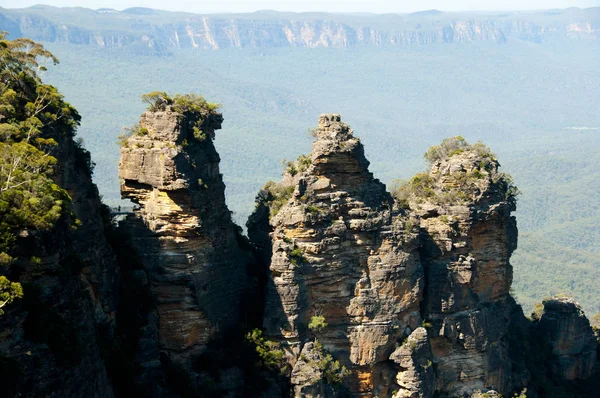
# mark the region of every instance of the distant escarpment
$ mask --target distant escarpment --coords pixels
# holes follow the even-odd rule
[[[16,36],[23,35],[47,42],[61,42],[105,48],[129,47],[150,53],[164,53],[177,48],[204,49],[303,47],[329,47],[342,48],[358,46],[396,47],[479,41],[504,43],[511,39],[537,43],[560,40],[597,40],[600,36],[600,23],[596,9],[572,9],[548,12],[485,14],[455,13],[422,13],[399,15],[350,15],[317,13],[303,14],[267,12],[227,15],[199,15],[144,9],[115,10],[61,9],[44,6],[35,6],[30,8],[13,10],[0,9],[0,27]],[[78,24],[79,19],[87,23]]]
[[[540,320],[528,321],[509,293],[512,277],[511,255],[517,246],[517,230],[514,215],[517,191],[509,176],[499,171],[497,158],[481,143],[470,145],[461,137],[449,138],[426,153],[430,170],[394,187],[392,194],[369,172],[362,145],[339,115],[322,115],[314,132],[313,153],[288,163],[281,182],[268,182],[258,196],[256,209],[248,223],[249,235],[268,271],[263,329],[267,336],[284,354],[295,396],[334,396],[346,392],[352,396],[429,397],[479,396],[498,392],[507,397],[528,387],[532,397],[538,390],[551,397],[554,386],[586,396],[580,384],[572,380],[591,380],[596,357],[596,345],[591,327],[578,306],[571,302],[549,301]],[[542,363],[531,360],[544,357]]]

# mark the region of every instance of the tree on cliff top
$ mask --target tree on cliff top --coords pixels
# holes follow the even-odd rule
[[[6,40],[6,32],[0,32],[0,265],[10,265],[14,260],[11,255],[18,234],[26,230],[50,230],[70,203],[70,196],[53,181],[52,177],[57,160],[52,154],[58,146],[58,140],[64,137],[72,138],[80,117],[76,111],[53,86],[43,84],[38,73],[46,69],[40,61],[46,60],[55,64],[59,61],[40,44],[25,38]],[[4,306],[23,295],[20,283],[10,281],[4,276],[0,276],[0,315]]]
[[[432,146],[424,155],[428,168],[428,172],[418,173],[408,181],[397,180],[392,186],[392,193],[399,208],[408,208],[413,204],[428,202],[438,204],[464,204],[475,201],[484,191],[493,191],[503,196],[504,200],[514,203],[520,192],[514,184],[511,176],[498,170],[500,165],[488,146],[480,142],[469,144],[462,136],[455,136],[443,140],[440,145]],[[440,167],[449,162],[455,162],[459,167]]]
[[[172,97],[165,92],[155,91],[150,93],[145,94],[141,96],[142,101],[148,104],[148,110],[156,112],[166,110],[167,106],[171,106],[173,111],[182,114],[188,113],[189,112],[198,113],[203,116],[216,113],[216,111],[222,106],[218,103],[212,103],[207,101],[203,96],[194,94],[177,94]]]

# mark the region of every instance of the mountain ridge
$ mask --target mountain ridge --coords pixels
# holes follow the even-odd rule
[[[500,44],[515,40],[537,43],[560,40],[597,40],[600,36],[600,24],[596,15],[599,8],[561,10],[557,12],[457,12],[426,11],[409,14],[346,14],[313,12],[293,13],[267,10],[250,13],[215,14],[201,14],[158,10],[140,7],[129,8],[121,11],[101,9],[95,10],[78,7],[61,8],[41,5],[20,9],[0,9],[0,28],[9,29],[17,36],[28,36],[35,40],[70,43],[104,48],[123,47],[140,47],[161,55],[177,48],[203,49],[293,47],[331,47],[344,48],[364,45],[382,47],[422,46],[437,43],[488,41]]]

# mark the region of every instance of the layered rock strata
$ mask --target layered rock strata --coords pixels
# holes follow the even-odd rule
[[[84,10],[79,11],[87,18],[110,21],[109,28],[103,29],[101,23],[93,30],[69,14],[66,19],[52,9],[53,19],[48,19],[43,6],[23,10],[0,9],[0,28],[16,36],[21,35],[48,42],[59,42],[103,48],[126,47],[145,53],[166,53],[173,49],[205,49],[294,47],[307,48],[342,48],[362,46],[389,47],[424,46],[438,44],[482,41],[500,44],[518,40],[535,43],[554,42],[561,40],[597,40],[600,35],[596,9],[552,11],[548,13],[488,14],[449,14],[433,11],[410,15],[360,16],[344,16],[329,14],[278,14],[269,12],[252,14],[251,19],[243,15],[232,16],[212,15],[159,16],[157,11],[138,9],[111,12]]]
[[[428,319],[431,345],[437,376],[436,391],[449,396],[469,394],[476,390],[494,389],[505,395],[513,393],[511,365],[506,339],[513,302],[509,295],[512,278],[512,268],[509,259],[517,244],[517,231],[515,218],[510,213],[515,210],[514,190],[508,177],[498,172],[498,162],[485,146],[478,144],[470,146],[460,137],[455,137],[434,148],[427,154],[430,165],[429,173],[418,175],[399,191],[410,207],[420,218],[423,244],[421,258],[426,276],[425,298],[422,308],[423,317]]]
[[[418,234],[408,218],[394,210],[392,198],[385,188],[369,171],[362,144],[338,115],[322,115],[315,131],[312,155],[290,165],[282,183],[268,185],[259,199],[257,213],[269,216],[260,206],[271,206],[271,256],[264,325],[267,334],[281,340],[289,349],[290,362],[294,365],[294,380],[303,380],[298,370],[305,365],[299,358],[311,338],[317,338],[324,348],[352,371],[343,383],[356,395],[385,396],[390,394],[399,367],[389,358],[404,337],[420,325],[419,305],[421,298],[423,274],[417,250]],[[319,315],[325,319],[327,326],[319,330],[309,329],[310,321]],[[256,215],[248,226],[251,233],[260,221]],[[264,236],[254,232],[250,237],[255,241],[264,242]]]
[[[119,169],[122,196],[132,201],[139,206],[126,221],[132,244],[142,264],[154,302],[154,308],[148,315],[147,324],[142,332],[138,360],[145,369],[156,369],[163,362],[174,363],[189,369],[195,357],[204,352],[208,344],[213,338],[225,336],[243,325],[242,314],[246,304],[243,297],[249,289],[247,266],[251,261],[251,255],[239,247],[236,230],[225,202],[224,185],[219,169],[219,157],[212,142],[215,130],[221,128],[222,114],[206,111],[177,112],[169,105],[160,110],[148,111],[141,116],[139,127],[122,148]]]

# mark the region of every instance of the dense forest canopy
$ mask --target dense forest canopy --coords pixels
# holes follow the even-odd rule
[[[53,86],[42,83],[38,72],[45,71],[44,62],[58,63],[58,59],[40,44],[24,38],[8,40],[5,32],[0,32],[0,264],[5,267],[16,260],[11,254],[18,235],[33,231],[50,230],[69,206],[70,198],[66,191],[58,186],[52,178],[57,161],[53,154],[62,135],[72,136],[81,117]],[[24,294],[19,282],[12,282],[3,274],[0,278],[0,309]]]

